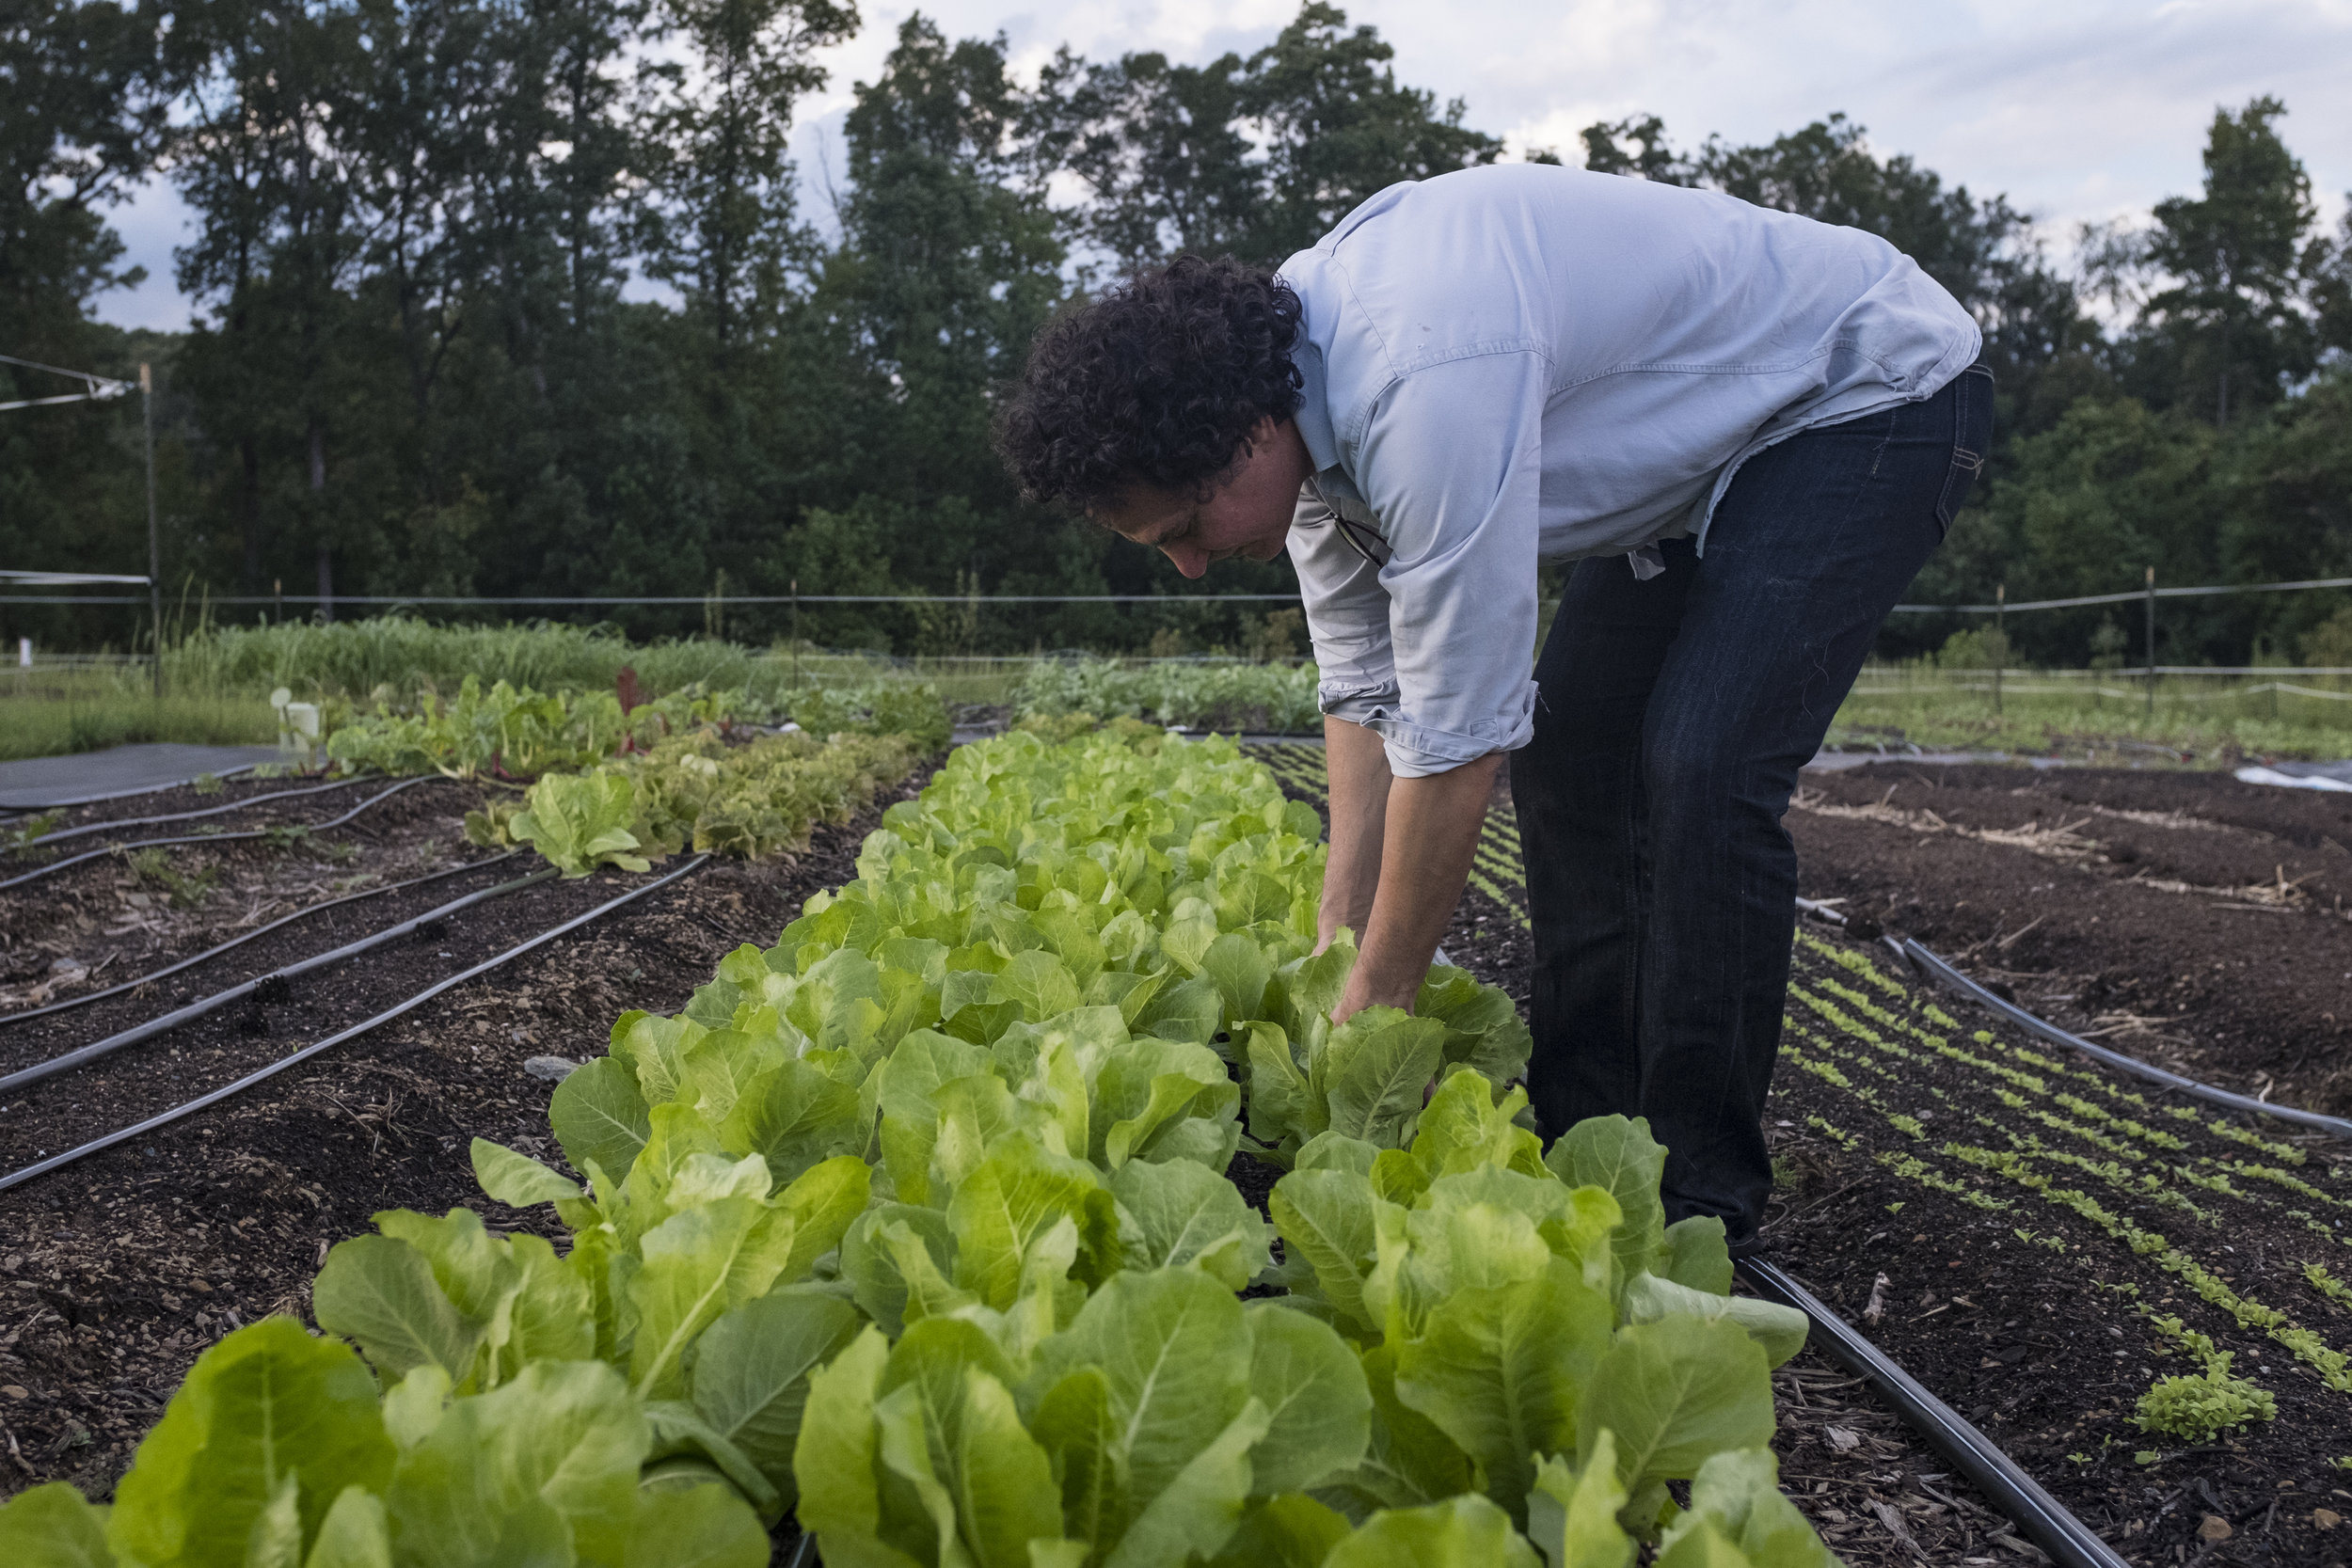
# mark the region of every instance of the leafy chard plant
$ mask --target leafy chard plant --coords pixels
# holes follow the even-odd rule
[[[802,736],[771,736],[732,747],[705,730],[580,773],[547,773],[532,784],[520,808],[498,800],[466,816],[467,837],[485,847],[526,842],[568,877],[583,877],[603,864],[639,872],[685,847],[755,860],[804,847],[814,823],[845,824],[886,782],[903,776],[914,759],[902,738],[845,736],[825,743]]]

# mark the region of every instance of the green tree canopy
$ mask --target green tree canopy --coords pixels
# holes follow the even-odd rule
[[[1260,47],[1208,57],[1054,55],[1034,80],[1011,66],[1004,39],[957,39],[921,13],[906,18],[847,116],[817,205],[789,156],[797,117],[824,82],[819,52],[863,24],[851,0],[24,0],[0,21],[0,353],[123,375],[149,358],[167,371],[159,403],[167,574],[215,593],[704,595],[712,593],[926,594],[927,604],[812,610],[803,627],[820,641],[928,648],[1246,645],[1261,610],[1201,599],[1293,586],[1287,562],[1239,565],[1198,585],[1094,527],[1023,504],[989,447],[993,402],[1043,320],[1120,273],[1190,249],[1277,264],[1384,186],[1496,160],[1504,148],[1335,5],[1310,0]],[[1677,147],[1658,116],[1634,115],[1582,133],[1588,168],[1708,189],[1883,235],[1953,292],[1981,323],[1999,387],[1999,440],[1988,477],[1913,596],[1947,601],[2122,589],[2153,563],[2169,582],[2298,578],[2352,570],[2345,356],[2352,356],[2352,238],[2324,235],[2281,103],[2265,98],[2215,114],[2200,192],[2167,201],[2062,265],[2027,216],[1826,114],[1778,137]],[[116,404],[34,411],[0,421],[0,546],[12,563],[137,570],[145,563],[135,410]],[[170,180],[196,215],[175,270],[199,318],[184,334],[128,335],[91,321],[94,304],[130,279],[104,212],[140,179]],[[2291,646],[2300,602],[2281,594],[2169,614],[2185,656],[2243,657],[2251,637]],[[1076,604],[1009,612],[974,610],[974,593],[1163,594],[1165,612]],[[2034,657],[2082,657],[2096,617],[2013,627]],[[617,608],[612,617],[636,632],[684,630],[700,613]],[[76,626],[69,612],[8,607],[6,625],[48,638]],[[97,610],[75,635],[124,641],[122,617]],[[781,632],[782,610],[728,617],[738,633]]]

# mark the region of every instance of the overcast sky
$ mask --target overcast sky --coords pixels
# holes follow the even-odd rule
[[[2063,240],[2078,222],[2140,214],[2155,200],[2199,188],[2203,133],[2215,108],[2273,93],[2289,106],[2282,134],[2309,168],[2329,224],[2339,221],[2352,179],[2352,0],[1360,0],[1345,8],[1393,44],[1400,80],[1468,102],[1467,123],[1507,139],[1513,155],[1548,145],[1577,160],[1581,127],[1641,111],[1661,114],[1678,147],[1718,132],[1737,141],[1761,140],[1841,108],[1865,125],[1881,152],[1902,151],[1981,196],[2002,191]],[[921,6],[952,36],[1004,33],[1016,68],[1028,74],[1063,41],[1093,59],[1151,48],[1194,62],[1267,43],[1297,8],[1276,0],[946,1]],[[185,208],[160,182],[109,215],[151,280],[101,302],[101,318],[128,325],[183,326],[191,309],[171,286],[171,247],[184,242]],[[804,105],[800,138],[808,173],[829,148],[836,163],[851,84],[873,77],[910,6],[868,2],[862,36],[829,55],[832,87]]]

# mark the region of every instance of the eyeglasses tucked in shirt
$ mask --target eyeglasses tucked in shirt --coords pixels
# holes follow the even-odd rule
[[[1384,567],[1392,557],[1392,547],[1374,529],[1343,516],[1334,509],[1331,520],[1341,535],[1359,555],[1376,567]]]

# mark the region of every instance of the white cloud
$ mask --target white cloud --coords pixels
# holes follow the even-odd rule
[[[2199,187],[2203,134],[2214,109],[2271,92],[2289,105],[2283,134],[2310,169],[2332,222],[2352,172],[2352,0],[1945,0],[1933,6],[1885,0],[1361,0],[1346,9],[1395,45],[1402,79],[1468,103],[1468,122],[1525,146],[1549,144],[1574,157],[1582,126],[1639,111],[1660,113],[1680,145],[1718,133],[1738,140],[1765,138],[1839,109],[1867,125],[1881,150],[1902,151],[1979,194],[2002,192],[2065,235],[2078,222],[2143,211],[2155,200]],[[953,37],[1005,33],[1017,67],[1033,71],[1062,41],[1094,58],[1151,48],[1191,61],[1263,45],[1296,10],[1287,0],[1127,0],[1076,5],[1070,0],[946,0],[920,8]],[[154,277],[142,290],[101,302],[105,320],[161,325],[184,323],[187,310],[171,287],[169,252],[185,214],[170,193],[151,189],[112,219]],[[868,8],[863,34],[830,54],[834,82],[804,107],[803,161],[814,161],[820,129],[837,152],[852,83],[874,78],[911,7],[897,3]]]

